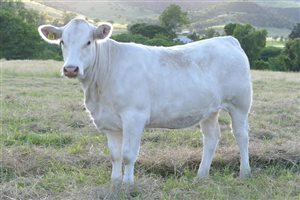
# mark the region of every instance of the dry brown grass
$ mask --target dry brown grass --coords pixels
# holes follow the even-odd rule
[[[1,74],[10,74],[17,75],[22,74],[22,76],[27,75],[32,76],[30,77],[49,76],[54,75],[58,76],[60,75],[60,71],[63,63],[58,61],[48,60],[40,60],[34,61],[35,63],[33,67],[32,65],[32,61],[30,60],[12,60],[10,61],[0,60]]]

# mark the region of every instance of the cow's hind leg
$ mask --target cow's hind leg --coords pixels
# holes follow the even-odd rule
[[[249,129],[248,118],[248,109],[242,110],[243,109],[233,108],[229,110],[229,111],[232,121],[232,129],[239,147],[240,151],[240,159],[241,157],[240,165],[240,177],[243,178],[250,176],[251,172],[250,166],[249,163],[249,155],[248,151],[249,141],[248,133]]]
[[[199,178],[206,178],[209,176],[209,172],[213,157],[216,148],[219,140],[220,134],[220,129],[218,121],[218,112],[212,114],[209,118],[201,122],[201,127],[203,135],[203,150],[201,163],[198,171],[197,176]]]

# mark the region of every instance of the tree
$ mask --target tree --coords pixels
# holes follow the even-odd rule
[[[238,39],[242,47],[247,55],[249,59],[250,65],[253,66],[254,62],[254,61],[258,59],[260,55],[260,50],[266,45],[266,41],[267,31],[263,29],[264,30],[256,30],[255,28],[248,24],[244,25],[240,24],[229,24],[224,27],[225,32],[229,33],[228,34],[233,36]]]
[[[143,44],[145,44],[145,41],[149,40],[148,39],[147,37],[137,34],[130,34],[126,33],[123,33],[119,34],[111,36],[111,38],[117,41],[122,42],[133,42]]]
[[[5,10],[15,14],[15,15],[20,17],[22,20],[24,22],[36,25],[40,25],[38,24],[40,16],[37,11],[31,10],[29,10],[25,9],[25,6],[23,2],[19,1],[7,0],[3,0],[5,1],[0,1],[0,6],[2,11],[4,11]]]
[[[129,28],[128,29],[131,34],[139,34],[149,38],[152,38],[159,34],[172,39],[176,37],[175,33],[172,32],[167,30],[167,29],[161,26],[157,25],[148,24],[144,23],[136,23],[136,24],[129,26]]]
[[[173,4],[172,4],[166,8],[161,14],[159,17],[159,20],[162,26],[171,31],[175,32],[181,27],[185,25],[188,25],[190,22],[188,18],[187,13],[182,11],[180,6]]]
[[[285,55],[284,62],[286,66],[289,71],[300,71],[300,38],[296,38],[298,39],[291,40],[287,42],[283,51],[283,52],[284,57]]]
[[[290,38],[288,39],[291,39],[300,38],[300,23],[297,23],[293,28],[291,32],[288,37]]]
[[[234,29],[236,28],[237,24],[235,23],[231,23],[227,24],[224,28],[225,34],[228,35],[233,35]]]
[[[179,45],[182,43],[176,42],[174,41],[162,34],[156,34],[154,38],[150,39],[146,42],[146,45],[155,46],[170,46]]]
[[[278,55],[280,56],[273,57],[268,59],[268,62],[271,70],[276,71],[289,71],[289,70],[286,65],[284,60],[287,58],[282,54]]]
[[[26,13],[32,12],[24,8],[24,4],[20,2],[7,1],[5,2],[0,2],[0,6],[2,6],[0,10],[0,58],[11,59],[50,59],[61,59],[61,55],[59,53],[58,47],[52,45],[46,44],[42,41],[37,31],[37,20],[30,21],[32,16]],[[38,19],[38,15],[34,17]]]
[[[280,55],[282,51],[282,48],[275,47],[271,46],[267,46],[269,47],[266,47],[262,49],[261,48],[260,54],[260,58],[258,58],[264,61],[268,61],[271,57],[272,58],[276,57]]]
[[[0,58],[13,59],[24,59],[32,57],[37,50],[38,46],[38,42],[40,39],[38,35],[39,34],[35,34],[36,30],[32,25],[27,24],[20,18],[5,10],[0,11],[0,44],[1,42],[0,49]]]
[[[179,45],[180,43],[172,41],[172,40],[164,35],[160,34],[155,35],[155,37],[151,38],[138,34],[133,34],[123,33],[121,34],[113,35],[112,38],[113,39],[120,42],[133,42],[146,45],[155,46],[170,46]]]
[[[279,71],[286,71],[287,69],[287,68],[283,61],[284,61],[282,54],[282,48],[275,47],[269,46],[270,47],[265,47],[261,49],[259,59],[254,61],[254,63],[252,67],[254,69],[270,70]]]

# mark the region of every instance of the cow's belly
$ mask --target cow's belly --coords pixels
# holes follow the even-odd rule
[[[186,116],[180,116],[172,118],[169,118],[167,117],[163,119],[154,119],[145,127],[148,128],[168,128],[173,129],[184,128],[192,126],[200,122],[203,117],[202,115],[190,115]]]
[[[190,127],[209,117],[213,113],[218,112],[221,108],[219,101],[215,99],[211,99],[211,101],[187,102],[184,102],[180,105],[173,103],[165,104],[165,106],[158,107],[153,109],[151,113],[150,119],[147,127],[152,128],[169,128],[173,129]]]

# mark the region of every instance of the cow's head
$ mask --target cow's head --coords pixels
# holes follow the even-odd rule
[[[95,60],[96,53],[95,51],[96,45],[96,41],[105,39],[110,37],[112,30],[112,25],[108,23],[102,24],[97,27],[93,25],[82,19],[73,19],[67,24],[63,27],[57,27],[50,25],[43,25],[38,28],[39,33],[44,40],[49,43],[60,44],[63,53],[64,63],[62,73],[66,76],[72,78],[74,77],[83,78],[86,70]]]

